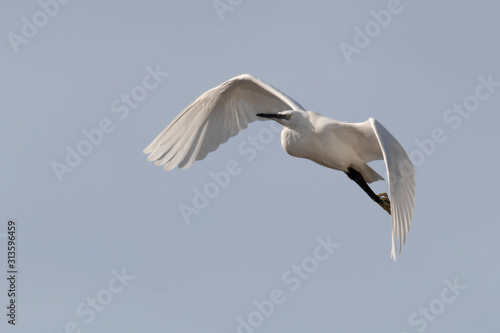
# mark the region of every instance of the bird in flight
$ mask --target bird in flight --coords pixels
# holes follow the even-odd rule
[[[305,109],[291,98],[272,86],[248,74],[242,74],[227,81],[201,95],[186,108],[158,135],[144,151],[149,160],[169,171],[177,166],[182,169],[190,167],[194,162],[205,158],[208,154],[256,120],[273,120],[282,125],[281,140],[283,149],[292,156],[308,159],[325,167],[341,171],[360,186],[369,196],[375,202],[391,215],[392,225],[392,241],[391,258],[396,259],[395,243],[399,245],[399,253],[406,240],[413,213],[415,190],[415,175],[414,168],[404,149],[394,137],[376,120],[372,118],[360,123],[349,123],[335,120]],[[375,194],[367,184],[384,179],[366,163],[374,160],[385,160],[390,196],[385,193]]]

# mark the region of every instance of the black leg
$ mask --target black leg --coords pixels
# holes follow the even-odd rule
[[[356,182],[370,197],[373,200],[379,204],[383,204],[384,202],[373,192],[364,179],[362,175],[351,167],[348,167],[348,172],[346,172],[347,176],[352,180]]]

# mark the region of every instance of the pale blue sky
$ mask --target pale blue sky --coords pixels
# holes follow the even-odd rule
[[[486,331],[498,327],[500,256],[498,213],[498,130],[500,99],[500,50],[498,43],[500,5],[490,1],[270,1],[220,0],[226,11],[218,15],[212,1],[74,1],[54,7],[54,2],[41,0],[53,17],[43,13],[38,1],[2,2],[1,21],[0,139],[3,177],[0,186],[0,270],[6,271],[5,231],[8,219],[15,218],[18,225],[18,326],[12,329],[1,312],[0,331],[74,332],[190,332],[231,333],[238,332],[459,332]],[[269,122],[256,123],[187,170],[164,171],[148,161],[141,151],[182,109],[203,92],[240,73],[250,73],[283,90],[308,109],[339,120],[358,122],[373,116],[390,130],[412,156],[418,156],[416,205],[412,228],[402,254],[395,263],[390,258],[390,218],[343,174],[285,154],[275,133],[267,140]],[[178,206],[192,204],[194,193],[213,181],[210,174],[227,168],[229,162],[234,173],[227,185],[186,225]],[[53,169],[54,162],[66,165],[67,149],[89,152],[59,179]],[[345,58],[340,45],[355,45],[356,29],[369,29],[369,44]],[[260,136],[264,149],[241,155],[237,148]],[[257,314],[254,300],[263,305],[271,298],[277,303],[269,317]],[[0,282],[0,305],[5,310],[7,281]],[[454,105],[464,103],[473,111],[453,111]],[[388,7],[392,12],[390,22],[379,23]],[[384,181],[372,185],[376,192],[388,190]],[[329,238],[338,248],[317,247]],[[83,130],[93,134],[94,144],[88,145]],[[418,142],[433,150],[424,156]],[[292,266],[304,264],[309,276]],[[28,26],[35,20],[39,26],[36,32]],[[95,129],[108,131],[100,138]],[[384,173],[381,162],[373,166]],[[247,321],[257,321],[253,329]]]

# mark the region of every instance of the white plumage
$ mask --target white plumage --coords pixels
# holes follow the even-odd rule
[[[395,260],[395,244],[399,243],[400,252],[409,230],[413,213],[415,190],[415,175],[413,166],[405,151],[395,138],[378,122],[373,117],[362,123],[352,123],[340,122],[311,111],[306,111],[295,101],[275,88],[248,74],[244,74],[233,78],[204,93],[179,114],[151,143],[144,151],[148,156],[149,160],[169,171],[175,167],[188,168],[196,161],[204,158],[221,144],[256,120],[272,119],[284,126],[281,136],[282,147],[290,155],[311,160],[326,167],[342,171],[355,181],[377,202],[392,215],[392,242],[391,257]],[[365,184],[384,179],[369,166],[368,162],[381,159],[385,161],[387,171],[391,203],[382,203]]]

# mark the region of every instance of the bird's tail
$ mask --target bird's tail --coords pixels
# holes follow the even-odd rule
[[[372,183],[379,180],[383,180],[385,179],[381,176],[374,170],[369,166],[366,164],[365,164],[361,166],[360,171],[364,179],[367,183]]]

